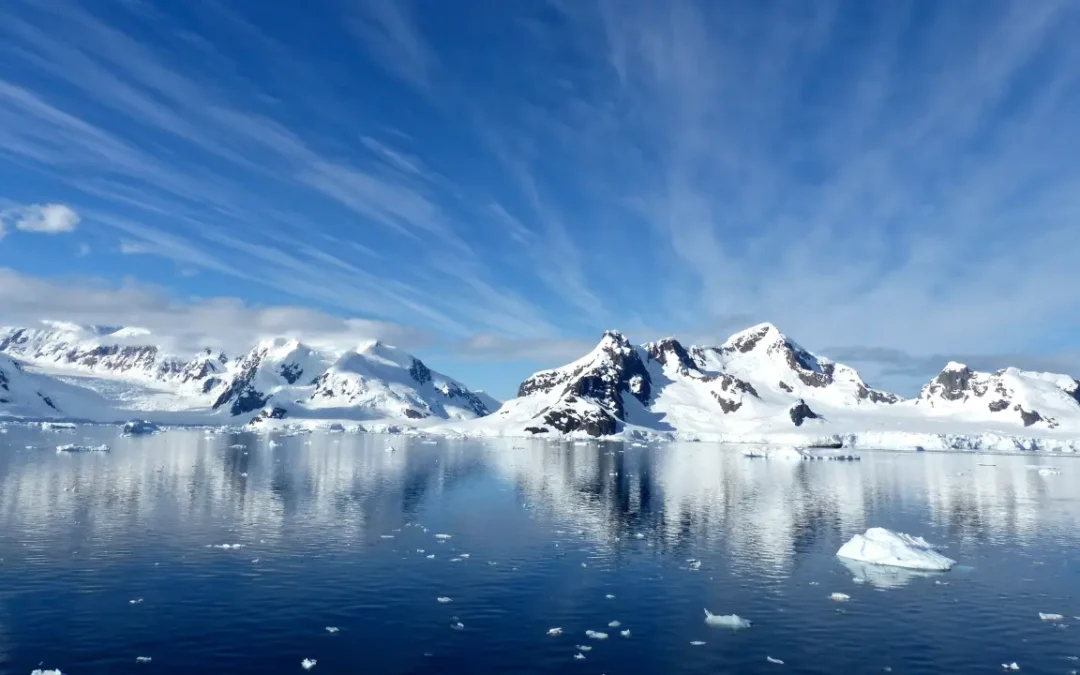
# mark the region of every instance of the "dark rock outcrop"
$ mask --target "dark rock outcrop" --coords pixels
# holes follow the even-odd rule
[[[821,417],[809,408],[804,400],[800,399],[789,408],[789,415],[794,425],[798,427],[802,425],[806,419],[818,419]]]
[[[423,384],[431,381],[431,371],[418,359],[413,359],[412,363],[408,371],[413,380],[419,384]]]
[[[618,426],[618,422],[612,414],[602,410],[578,411],[562,409],[556,409],[548,412],[543,419],[544,423],[563,433],[568,433],[581,430],[594,437],[609,435],[616,433]]]

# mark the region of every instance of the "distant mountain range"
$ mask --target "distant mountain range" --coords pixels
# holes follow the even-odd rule
[[[950,363],[911,400],[870,387],[853,368],[810,353],[768,323],[736,333],[718,347],[685,347],[673,338],[634,346],[621,333],[607,331],[593,351],[566,366],[536,373],[520,385],[517,397],[502,404],[430,369],[419,358],[375,341],[344,351],[319,350],[290,339],[270,339],[235,357],[209,350],[186,359],[168,354],[147,332],[132,328],[86,327],[52,323],[38,329],[0,328],[0,415],[24,418],[66,418],[108,422],[136,418],[179,424],[267,424],[358,422],[367,430],[423,428],[426,432],[473,436],[580,437],[657,435],[683,440],[783,440],[905,447],[1051,448],[1080,450],[1080,383],[1072,376],[1008,369],[992,373],[976,372],[959,363]]]
[[[272,419],[344,420],[422,426],[438,421],[470,419],[488,414],[499,403],[481,392],[473,392],[451,378],[429,369],[422,361],[403,351],[373,340],[346,351],[319,350],[292,339],[278,338],[261,341],[246,353],[233,357],[209,350],[187,359],[169,354],[144,331],[125,328],[86,327],[52,323],[41,329],[0,328],[0,372],[14,383],[8,396],[0,398],[0,414],[23,417],[60,417],[114,422],[132,418],[179,424],[233,424]]]

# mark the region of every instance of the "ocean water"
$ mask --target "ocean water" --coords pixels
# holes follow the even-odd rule
[[[992,673],[1015,661],[1024,673],[1069,673],[1080,668],[1080,462],[1070,457],[865,453],[858,463],[744,459],[737,448],[702,444],[550,444],[521,441],[427,443],[402,437],[322,434],[287,436],[177,431],[122,439],[112,427],[48,433],[11,424],[0,435],[0,673],[28,674],[36,668],[59,669],[67,675],[134,673],[301,673],[303,659],[314,659],[313,673]],[[923,536],[960,564],[947,574],[923,575],[850,568],[834,555],[847,538],[874,525]],[[739,631],[705,625],[704,611],[740,615],[752,625]],[[108,454],[57,454],[63,443],[109,444]],[[1063,614],[1064,621],[1042,621],[1038,612]],[[1033,465],[1054,466],[1060,473],[1042,476]],[[587,638],[586,630],[606,632],[607,640]],[[850,595],[848,603],[831,601],[834,591]]]

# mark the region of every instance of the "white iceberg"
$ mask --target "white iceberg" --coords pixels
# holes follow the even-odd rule
[[[735,614],[729,615],[714,615],[705,608],[705,623],[710,626],[729,628],[734,630],[750,628],[751,622],[742,618]]]
[[[1039,615],[1040,619],[1044,621],[1064,621],[1064,616],[1060,614],[1052,613],[1044,613],[1040,612]]]
[[[451,603],[452,599],[449,597],[441,596],[443,597],[437,597],[436,600],[438,603],[443,604]]]
[[[563,631],[562,627],[556,627],[548,630],[547,633],[548,636],[556,637],[562,635]]]
[[[606,633],[590,630],[585,631],[586,636],[592,639],[599,640],[604,640],[608,638],[608,636]]]
[[[850,600],[850,596],[846,594],[838,592],[835,592],[830,595],[830,599],[837,602],[846,602]]]
[[[306,670],[311,670],[317,664],[317,660],[314,659],[304,658],[301,663],[302,668]]]
[[[893,532],[884,528],[871,528],[861,535],[856,535],[836,552],[839,557],[872,564],[920,570],[943,571],[951,569],[956,562],[936,552],[924,539],[901,533]]]

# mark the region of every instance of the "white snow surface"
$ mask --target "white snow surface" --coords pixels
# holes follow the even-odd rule
[[[938,553],[922,538],[895,532],[882,528],[870,528],[864,534],[856,535],[841,547],[837,553],[839,557],[870,564],[921,570],[944,571],[951,569],[955,561]]]
[[[271,338],[260,341],[249,352],[233,357],[208,349],[197,354],[173,355],[144,329],[100,327],[48,322],[37,328],[0,328],[0,417],[27,419],[63,419],[120,424],[137,418],[151,424],[255,424],[266,427],[302,424],[315,428],[353,423],[352,430],[391,431],[475,418],[496,408],[499,403],[485,394],[471,392],[463,384],[430,369],[417,358],[401,350],[372,340],[345,352],[317,349],[290,338]]]
[[[523,383],[518,397],[505,402],[497,412],[481,419],[438,426],[430,431],[459,437],[510,437],[577,438],[608,436],[631,440],[646,439],[758,444],[795,447],[842,443],[843,447],[907,450],[1048,451],[1080,452],[1080,384],[1072,376],[1007,368],[997,373],[980,373],[953,362],[924,387],[918,398],[908,400],[872,388],[850,367],[806,351],[771,324],[761,324],[731,336],[718,347],[684,347],[671,338],[635,347],[618,333],[608,332],[591,352],[564,367],[538,372]],[[795,421],[794,411],[802,402],[816,416]]]

